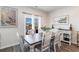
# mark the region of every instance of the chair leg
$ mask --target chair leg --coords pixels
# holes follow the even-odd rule
[[[24,52],[24,47],[21,47],[21,52]]]
[[[35,45],[33,49],[34,49],[34,52],[36,52],[36,50]]]
[[[50,53],[50,44],[48,50]]]
[[[56,52],[56,45],[54,43],[54,52]]]
[[[61,42],[59,42],[58,45],[59,49],[61,46]]]
[[[34,52],[36,52],[36,49],[34,47]]]
[[[69,42],[69,45],[71,45],[71,42]]]

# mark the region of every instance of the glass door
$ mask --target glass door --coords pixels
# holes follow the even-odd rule
[[[34,25],[35,33],[38,33],[41,26],[41,21],[40,23],[41,20],[39,16],[35,16],[34,19]]]
[[[28,18],[30,17],[26,18],[25,23],[26,21],[26,35],[28,35],[30,30],[32,29],[32,18]]]
[[[41,17],[33,15],[25,15],[24,22],[24,35],[28,35],[34,33],[38,33],[41,26]]]
[[[29,35],[33,27],[33,26],[32,23],[33,25],[32,19],[32,15],[28,15],[26,14],[24,18],[24,35]]]

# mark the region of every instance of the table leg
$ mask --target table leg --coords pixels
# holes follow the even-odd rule
[[[30,47],[30,52],[34,52],[34,45],[33,45],[31,46]]]

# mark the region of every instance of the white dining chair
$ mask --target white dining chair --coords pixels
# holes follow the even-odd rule
[[[21,40],[19,40],[21,52],[25,52],[27,50],[24,50],[29,48],[29,47],[28,43],[24,41],[24,38],[21,34],[20,36],[17,32],[18,38]]]
[[[47,50],[50,52],[50,41],[52,36],[52,32],[45,32],[47,33],[43,33],[42,38],[42,44],[41,51],[43,52]]]
[[[61,36],[61,34],[59,31],[55,33],[54,45],[54,52],[58,51],[57,50],[56,46],[57,44],[59,49],[61,45],[60,34]]]

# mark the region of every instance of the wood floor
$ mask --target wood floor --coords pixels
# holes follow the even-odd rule
[[[61,50],[60,48],[58,52],[79,52],[79,47],[75,45],[71,44],[73,45],[70,45],[67,43],[62,42]]]
[[[59,52],[79,52],[79,47],[78,47],[75,45],[70,45],[66,43],[62,42],[62,44],[61,48],[56,51]],[[0,50],[0,52],[20,52],[21,50],[20,51],[20,46],[18,45],[16,46],[11,47],[4,49]]]

